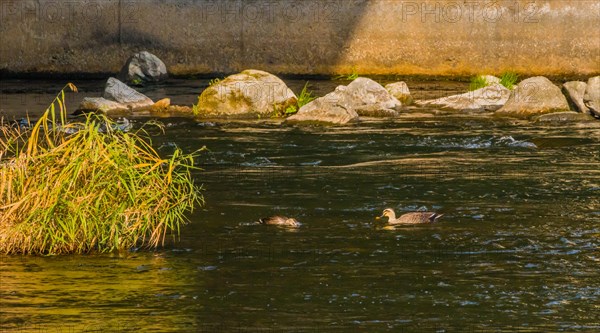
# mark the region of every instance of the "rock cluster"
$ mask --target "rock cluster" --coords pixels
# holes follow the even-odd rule
[[[359,77],[346,86],[340,85],[335,90],[304,105],[284,81],[272,74],[259,70],[249,69],[214,82],[202,92],[193,108],[193,114],[200,118],[241,118],[271,116],[279,117],[291,115],[284,120],[288,123],[329,124],[341,125],[358,121],[362,117],[395,117],[407,112],[403,107],[413,104],[419,107],[461,112],[483,112],[500,116],[534,119],[539,122],[585,121],[591,119],[590,114],[600,119],[600,76],[592,77],[587,82],[579,81],[566,82],[560,88],[543,76],[534,77],[523,80],[512,90],[501,85],[498,77],[487,75],[483,76],[487,86],[470,92],[429,100],[413,100],[406,82],[395,82],[383,86],[369,78]],[[78,111],[101,111],[111,113],[144,110],[158,112],[162,111],[189,112],[190,108],[170,105],[170,98],[165,98],[155,103],[149,98],[115,78],[108,78],[102,97],[83,99]],[[166,67],[162,61],[144,50],[128,59],[119,76],[124,81],[133,85],[160,82],[168,77]]]
[[[380,84],[368,78],[359,77],[353,81],[347,86],[338,86],[335,91],[313,101],[305,105],[294,115],[288,118],[286,122],[293,123],[303,122],[320,123],[343,124],[350,122],[357,121],[360,116],[370,117],[393,116],[397,116],[402,103]]]

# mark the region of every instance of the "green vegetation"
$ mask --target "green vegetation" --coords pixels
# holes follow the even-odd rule
[[[500,84],[509,89],[514,89],[519,77],[517,73],[511,72],[504,72],[500,78]],[[472,76],[469,87],[469,91],[472,91],[483,88],[490,85],[482,74],[477,76],[473,77]]]
[[[131,84],[137,86],[141,86],[143,83],[141,79],[137,77],[135,78],[131,81]]]
[[[175,238],[187,220],[185,215],[204,200],[191,176],[196,154],[183,154],[178,148],[170,158],[164,159],[153,149],[147,133],[143,128],[134,133],[124,133],[115,129],[114,122],[102,115],[87,115],[84,122],[66,123],[65,89],[76,91],[76,87],[69,83],[61,91],[40,119],[28,130],[0,123],[0,253],[49,254],[100,252],[129,249],[135,247],[156,247],[163,244],[167,235]]]
[[[352,68],[352,72],[349,74],[344,74],[333,77],[333,80],[343,80],[352,81],[356,79],[360,76],[355,65]]]
[[[485,87],[489,85],[485,77],[481,75],[477,75],[479,76],[472,77],[470,83],[469,87],[469,91],[472,91],[480,89]]]
[[[303,106],[307,104],[316,99],[317,98],[312,95],[312,92],[308,90],[309,86],[309,82],[306,82],[301,92],[298,96],[298,100],[296,105],[292,105],[287,107],[284,112],[286,116],[291,115],[295,113]]]
[[[501,75],[500,80],[500,84],[511,90],[514,89],[519,77],[517,73],[511,72],[506,72]]]

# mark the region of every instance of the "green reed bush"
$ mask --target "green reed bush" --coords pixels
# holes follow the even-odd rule
[[[291,115],[295,113],[302,107],[307,104],[316,99],[317,98],[312,95],[312,92],[308,90],[309,88],[309,82],[306,82],[302,90],[298,96],[296,105],[292,105],[286,108],[284,113],[286,114],[284,115]]]
[[[509,89],[514,89],[519,77],[519,75],[513,72],[506,72],[501,75],[500,80],[500,84]]]
[[[190,171],[194,168],[195,154],[184,154],[177,149],[170,158],[164,159],[154,150],[143,128],[135,133],[124,133],[113,129],[114,123],[104,115],[88,115],[84,122],[67,123],[64,92],[67,87],[76,91],[76,86],[67,84],[43,115],[30,129],[20,129],[4,124],[0,126],[0,253],[50,254],[100,252],[129,249],[133,247],[156,247],[163,244],[167,235],[178,236],[181,226],[187,222],[186,214],[204,201],[199,187],[194,184]]]
[[[469,87],[469,91],[474,91],[485,87],[489,85],[485,77],[481,75],[477,75],[477,76],[471,78]]]

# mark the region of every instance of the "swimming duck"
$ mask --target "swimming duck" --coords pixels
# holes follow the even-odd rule
[[[283,216],[275,215],[275,216],[264,218],[259,219],[259,223],[267,225],[273,225],[289,227],[299,227],[302,225],[294,218],[290,218]]]
[[[386,208],[383,212],[381,216],[376,219],[380,219],[384,217],[388,217],[388,224],[412,224],[431,223],[435,222],[444,215],[433,212],[411,212],[404,214],[397,218],[394,210],[390,208]]]

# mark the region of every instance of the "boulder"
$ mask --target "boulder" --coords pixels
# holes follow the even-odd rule
[[[142,85],[148,83],[154,83],[163,81],[168,78],[167,68],[163,62],[156,56],[146,51],[142,51],[131,56],[126,62],[119,75],[119,79],[131,85]]]
[[[423,106],[427,105],[436,106],[446,109],[465,111],[494,111],[500,109],[507,101],[512,92],[501,84],[494,83],[492,85],[462,94],[445,97],[432,100],[422,101],[416,103]]]
[[[590,111],[595,117],[600,118],[600,76],[596,76],[591,78],[588,80],[586,90],[583,99],[585,106],[589,108]]]
[[[350,103],[352,108],[355,110],[358,115],[363,116],[375,117],[384,116],[393,116],[398,114],[397,109],[401,107],[402,103],[388,92],[385,88],[378,83],[368,78],[360,77],[351,82],[345,89],[341,90],[346,96],[346,102]]]
[[[552,123],[573,122],[588,121],[594,119],[588,114],[583,114],[579,112],[569,111],[560,112],[545,114],[540,116],[535,119],[536,122],[545,123]]]
[[[564,83],[562,89],[563,93],[567,98],[572,110],[583,113],[589,113],[589,110],[587,106],[585,106],[583,99],[586,89],[587,85],[585,82],[577,81],[569,81],[571,82]]]
[[[198,103],[195,109],[197,115],[206,117],[221,116],[232,116],[236,117],[254,115],[269,115],[282,112],[289,106],[297,104],[297,97],[287,86],[281,79],[267,72],[256,70],[246,70],[238,74],[232,75],[206,88],[199,97]]]
[[[527,118],[547,113],[551,113],[570,110],[566,98],[562,93],[560,88],[555,85],[545,77],[540,76],[522,80],[511,93],[509,98],[505,105],[495,113],[498,115],[505,116]]]
[[[393,96],[400,101],[402,105],[412,105],[413,99],[411,95],[408,87],[405,82],[401,81],[401,82],[390,83],[385,86],[385,89]]]
[[[316,99],[300,108],[298,112],[286,119],[286,123],[302,123],[325,124],[335,124],[340,125],[352,122],[357,121],[359,117],[358,113],[354,110],[349,100],[348,94],[346,93],[347,87],[343,86],[338,86],[335,91],[324,96]]]
[[[151,99],[131,88],[117,79],[113,78],[109,78],[106,84],[104,92],[102,97],[108,100],[116,102],[126,106],[129,109],[133,111],[143,109],[150,109],[154,103]]]
[[[105,113],[109,113],[124,112],[129,111],[129,108],[123,104],[100,97],[85,97],[77,109],[77,112],[91,112],[100,111]]]

